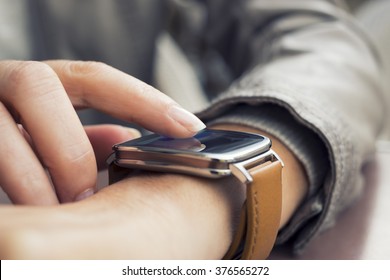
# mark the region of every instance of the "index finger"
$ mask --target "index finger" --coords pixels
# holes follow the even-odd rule
[[[74,106],[79,107],[88,107],[96,109],[120,119],[141,125],[147,129],[167,136],[178,137],[190,137],[206,126],[196,116],[184,109],[167,96],[151,86],[135,78],[105,64],[97,62],[65,61],[58,60],[45,62],[54,69],[64,86]]]

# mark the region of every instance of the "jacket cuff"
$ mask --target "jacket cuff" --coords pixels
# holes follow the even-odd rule
[[[295,238],[295,234],[301,230],[306,224],[314,218],[318,220],[319,214],[323,211],[325,202],[322,189],[326,176],[330,169],[330,163],[327,149],[323,142],[317,134],[298,120],[284,107],[274,103],[267,101],[255,105],[243,104],[238,102],[234,105],[230,104],[229,109],[219,114],[211,109],[203,112],[200,116],[206,121],[212,119],[212,121],[208,121],[208,125],[225,124],[227,123],[247,126],[259,129],[274,136],[284,143],[295,155],[302,164],[308,177],[309,185],[309,190],[306,198],[285,227],[279,231],[278,237],[276,243],[281,244],[287,241]],[[298,242],[294,247],[297,253],[302,249],[302,242]],[[303,234],[299,239],[304,240],[309,239]],[[214,116],[213,112],[218,114]]]

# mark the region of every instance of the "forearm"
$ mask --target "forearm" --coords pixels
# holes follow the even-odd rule
[[[237,221],[241,206],[244,199],[244,192],[241,186],[229,183],[229,181],[211,180],[175,174],[146,173],[142,175],[127,178],[105,188],[87,199],[74,203],[62,204],[55,207],[0,207],[0,255],[2,259],[221,259],[230,245],[233,234],[233,226]]]
[[[133,258],[145,258],[184,259],[219,259],[223,257],[231,242],[235,225],[238,223],[239,215],[245,192],[241,186],[224,179],[219,180],[194,177],[176,174],[144,173],[145,174],[127,178],[106,188],[96,195],[94,199],[109,197],[114,200],[118,200],[118,205],[130,206],[132,215],[126,217],[129,221],[136,220],[141,223],[135,222],[136,228],[129,230],[128,241],[138,247],[142,247],[142,251],[134,251]]]

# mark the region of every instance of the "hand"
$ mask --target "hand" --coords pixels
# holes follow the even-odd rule
[[[0,207],[0,259],[167,259],[218,259],[223,257],[230,245],[237,225],[242,204],[245,199],[245,190],[241,186],[233,184],[231,180],[213,180],[181,175],[149,173],[142,176],[128,178],[103,189],[93,196],[80,202],[48,207],[14,207],[6,206]],[[286,224],[305,196],[308,184],[304,170],[292,153],[277,139],[269,135],[273,140],[273,147],[285,163],[283,174],[283,192],[281,228]],[[263,133],[243,126],[224,125],[217,128],[233,129]]]
[[[47,205],[73,201],[84,197],[94,191],[96,183],[96,161],[93,149],[86,132],[82,126],[74,109],[91,107],[127,121],[136,123],[158,133],[178,137],[189,137],[205,126],[193,115],[184,110],[169,98],[143,82],[101,63],[89,62],[56,61],[38,62],[3,61],[0,64],[0,126],[2,133],[2,143],[0,147],[0,185],[14,203]],[[100,146],[97,140],[92,144]],[[110,140],[118,140],[114,136]]]

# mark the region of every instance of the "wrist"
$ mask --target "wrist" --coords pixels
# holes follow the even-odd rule
[[[163,258],[180,259],[190,258],[195,259],[221,259],[229,247],[233,237],[233,230],[238,222],[242,204],[245,198],[245,190],[241,185],[225,179],[209,179],[176,174],[167,174],[148,172],[124,179],[102,190],[100,195],[105,198],[109,197],[116,201],[115,205],[122,207],[125,212],[128,207],[136,216],[137,224],[132,223],[134,228],[130,232],[136,229],[139,240],[135,243],[145,242],[143,251],[151,253],[147,258],[155,258],[156,248],[159,248],[158,252],[164,252]],[[151,238],[145,239],[145,235]],[[133,220],[131,215],[128,219]]]
[[[233,130],[256,133],[266,136],[272,140],[272,148],[283,161],[284,165],[282,176],[282,209],[280,225],[279,229],[285,226],[307,194],[309,184],[306,173],[303,166],[295,155],[276,137],[258,129],[247,126],[232,124],[222,124],[211,127],[214,129],[220,129]]]

